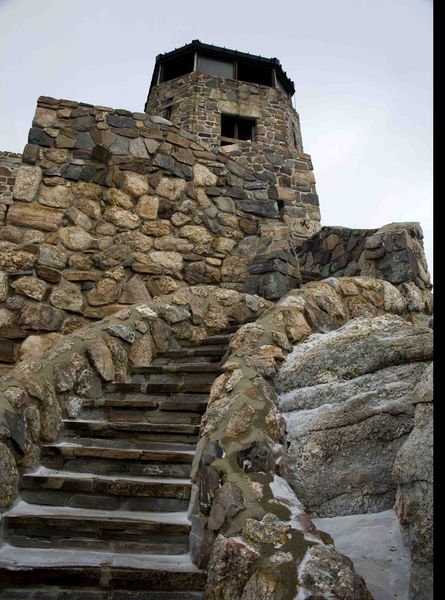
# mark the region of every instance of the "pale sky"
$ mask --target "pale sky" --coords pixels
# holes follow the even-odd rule
[[[372,229],[394,221],[420,221],[424,232],[427,257],[432,272],[432,0],[225,0],[220,2],[199,0],[0,0],[0,149],[21,152],[26,142],[38,95],[45,95],[137,111],[143,110],[156,55],[195,40],[270,57],[277,57],[296,86],[295,103],[300,116],[305,151],[312,155],[323,224]]]

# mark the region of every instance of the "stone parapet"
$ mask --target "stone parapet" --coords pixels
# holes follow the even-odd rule
[[[326,226],[313,236],[294,248],[302,271],[318,275],[322,279],[329,277],[336,277],[360,275],[385,280],[399,287],[404,294],[410,296],[412,304],[417,306],[417,310],[431,312],[432,297],[430,291],[432,287],[423,246],[423,233],[419,223],[392,223],[377,229],[352,229],[341,227]]]

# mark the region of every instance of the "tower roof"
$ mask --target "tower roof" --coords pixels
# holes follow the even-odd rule
[[[178,58],[188,53],[197,51],[212,57],[218,57],[227,59],[240,60],[253,66],[269,66],[274,68],[276,76],[279,81],[289,95],[293,95],[295,92],[294,82],[288,77],[280,62],[276,57],[268,58],[262,56],[230,49],[210,44],[206,44],[196,39],[185,45],[168,52],[156,55],[156,62],[150,87],[150,90],[156,83],[156,76],[159,64]]]

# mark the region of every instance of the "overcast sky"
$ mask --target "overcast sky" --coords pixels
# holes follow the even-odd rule
[[[226,0],[219,2],[206,0],[0,0],[0,149],[21,152],[26,142],[38,95],[47,95],[138,111],[143,110],[156,55],[197,39],[205,42],[279,59],[296,86],[295,103],[301,119],[304,148],[312,156],[320,201],[323,225],[374,228],[393,221],[420,221],[424,231],[428,262],[432,271],[432,0]]]

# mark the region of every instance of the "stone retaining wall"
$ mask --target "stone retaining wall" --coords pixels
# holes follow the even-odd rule
[[[278,201],[283,188],[223,154],[212,153],[196,142],[192,134],[180,130],[161,117],[40,97],[14,188],[14,202],[8,207],[5,224],[0,230],[0,334],[1,359],[12,364],[16,359],[21,341],[29,336],[68,333],[94,319],[101,319],[126,306],[194,284],[216,284],[224,288],[244,289],[250,263],[272,238],[287,240],[292,233],[292,224],[281,214]],[[289,277],[296,278],[295,268]]]

